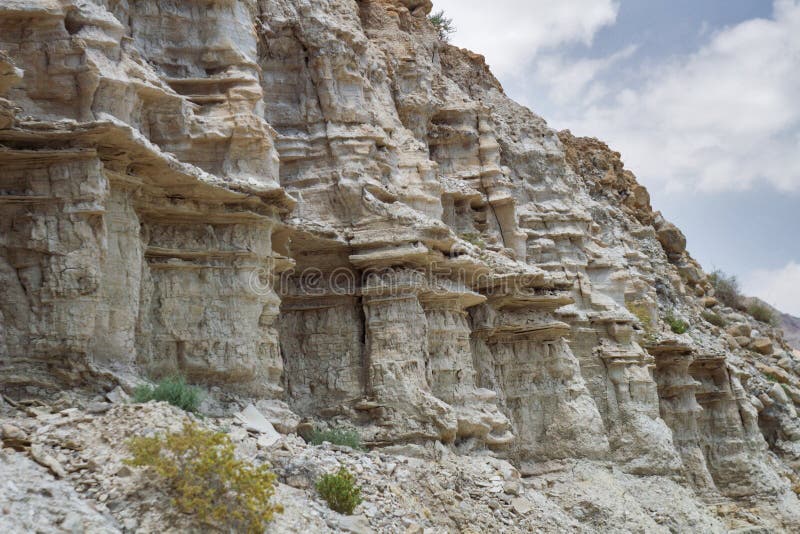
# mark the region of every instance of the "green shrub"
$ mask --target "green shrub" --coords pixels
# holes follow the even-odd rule
[[[758,321],[771,325],[775,325],[776,321],[775,315],[769,307],[759,303],[755,302],[748,306],[747,311],[748,314]]]
[[[701,313],[702,318],[711,324],[722,328],[727,324],[724,318],[718,314],[709,310],[706,310]]]
[[[434,27],[437,30],[440,40],[444,42],[449,42],[450,35],[456,31],[452,18],[446,17],[444,11],[441,10],[433,14],[429,15],[428,20]]]
[[[333,510],[346,515],[351,515],[356,507],[362,502],[361,493],[361,489],[355,485],[355,477],[345,467],[340,467],[339,471],[335,474],[328,474],[321,476],[316,485],[317,490],[321,496],[327,503],[329,507]]]
[[[270,503],[275,491],[274,482],[276,477],[265,465],[255,466],[235,458],[233,443],[227,435],[203,429],[194,423],[185,424],[182,432],[153,437],[134,437],[128,445],[133,457],[125,461],[128,465],[150,468],[166,485],[167,492],[173,497],[172,504],[183,513],[191,515],[199,524],[236,532],[262,533],[275,514],[283,511],[281,505]]]
[[[314,445],[320,445],[325,442],[328,442],[335,445],[346,446],[356,450],[362,450],[361,438],[358,431],[338,428],[327,430],[314,430],[311,434],[309,442]]]
[[[165,401],[188,412],[197,412],[202,396],[202,390],[195,386],[188,385],[183,377],[168,377],[160,381],[155,387],[148,385],[144,385],[137,387],[134,393],[134,402],[141,403],[147,402],[152,400],[161,401]]]
[[[689,330],[689,324],[685,321],[681,319],[676,317],[670,312],[665,318],[665,322],[669,325],[672,332],[678,334],[682,334]]]
[[[735,276],[726,274],[720,270],[716,270],[709,275],[709,279],[715,291],[715,295],[718,300],[727,306],[738,309],[742,307],[742,298],[740,292],[738,280]]]

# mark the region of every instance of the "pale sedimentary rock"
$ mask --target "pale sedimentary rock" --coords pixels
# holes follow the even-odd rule
[[[27,118],[0,132],[3,145],[3,264],[11,297],[3,311],[7,353],[12,362],[8,382],[47,381],[46,374],[77,382],[90,367],[101,366],[129,372],[135,368],[158,373],[181,371],[196,380],[227,383],[262,393],[280,389],[281,364],[276,332],[270,325],[277,315],[277,299],[272,291],[253,292],[250,283],[254,274],[266,268],[272,255],[270,236],[284,211],[295,203],[277,184],[277,161],[268,124],[254,112],[261,107],[257,79],[236,74],[255,52],[255,35],[202,51],[191,47],[185,55],[172,47],[166,59],[163,26],[169,17],[156,16],[154,4],[115,5],[111,10],[92,2],[76,5],[38,2],[5,6],[1,19],[4,51],[25,71],[21,81],[5,90]],[[220,10],[220,20],[244,22],[235,2]],[[190,32],[193,9],[188,2],[176,26]],[[212,81],[206,72],[214,66],[218,75]]]
[[[651,209],[648,193],[604,143],[551,130],[541,118],[508,99],[479,56],[441,43],[427,20],[430,1],[218,0],[208,1],[0,1],[0,333],[0,380],[9,390],[54,389],[69,384],[181,373],[192,381],[265,399],[284,399],[301,417],[349,419],[373,446],[408,445],[431,451],[436,441],[462,452],[498,455],[523,465],[575,457],[613,462],[629,474],[678,476],[698,491],[735,497],[784,495],[786,486],[768,460],[762,430],[775,450],[794,451],[793,397],[769,397],[754,358],[775,353],[789,370],[776,374],[789,389],[799,385],[781,335],[770,329],[751,341],[750,319],[731,317],[740,343],[700,318],[702,310],[719,306],[707,277],[688,253],[682,232]],[[668,331],[667,315],[684,318],[693,328],[678,338]],[[764,396],[779,407],[756,410],[749,399]]]

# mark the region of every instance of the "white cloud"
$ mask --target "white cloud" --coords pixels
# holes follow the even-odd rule
[[[576,134],[602,137],[623,154],[627,166],[646,184],[667,190],[690,190],[717,191],[746,189],[759,182],[766,182],[782,190],[800,190],[800,34],[800,2],[796,0],[775,0],[773,17],[769,19],[752,19],[714,33],[708,43],[693,54],[674,58],[644,71],[645,80],[638,87],[621,87],[613,99],[600,102],[586,98],[595,83],[579,80],[581,89],[570,102],[560,106],[561,116],[553,122],[571,127]],[[562,81],[556,78],[553,83],[556,88]]]
[[[517,71],[524,68],[542,49],[559,45],[574,43],[590,44],[596,32],[604,26],[615,23],[619,5],[615,0],[497,0],[490,2],[483,0],[434,0],[434,10],[443,9],[448,17],[453,17],[457,32],[453,38],[453,43],[483,54],[497,76],[513,75]]]
[[[748,295],[756,296],[767,302],[783,312],[796,316],[800,316],[800,264],[793,261],[784,267],[776,270],[756,270],[743,280],[743,292]]]
[[[692,53],[667,57],[635,55],[636,59],[644,59],[638,71],[633,70],[635,45],[603,58],[576,57],[574,50],[564,51],[566,44],[591,43],[598,30],[615,23],[620,2],[608,0],[497,0],[435,0],[435,9],[443,9],[453,18],[458,30],[453,42],[484,54],[500,79],[518,91],[523,103],[533,103],[534,111],[550,108],[544,117],[557,128],[570,127],[576,134],[600,137],[622,153],[627,166],[658,195],[659,190],[683,191],[686,195],[772,186],[785,191],[800,191],[800,0],[774,0],[770,18],[753,19],[717,30],[704,22],[698,32],[706,42]],[[744,292],[759,297],[786,312],[800,316],[800,264],[797,257],[781,269],[755,271],[742,279]]]
[[[562,55],[552,54],[546,54],[536,61],[536,77],[540,80],[547,80],[550,99],[558,105],[566,105],[580,97],[585,105],[593,102],[607,94],[608,88],[594,81],[598,75],[607,70],[615,64],[633,55],[637,49],[636,45],[631,45],[605,58],[570,60]]]

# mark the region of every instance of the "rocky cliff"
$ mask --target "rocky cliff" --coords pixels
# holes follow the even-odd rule
[[[220,402],[250,399],[285,403],[298,416],[321,422],[355,425],[370,448],[432,461],[444,449],[467,462],[487,457],[534,481],[553,463],[586,462],[631,478],[656,476],[700,508],[728,502],[720,515],[730,525],[800,529],[800,504],[790,487],[800,481],[800,426],[794,406],[800,402],[800,363],[778,330],[716,302],[710,280],[686,250],[684,234],[652,209],[648,194],[605,143],[550,129],[543,119],[508,98],[479,55],[441,43],[427,19],[429,0],[0,0],[0,360],[0,383],[9,402],[78,387],[104,391],[177,372],[209,388]],[[577,528],[592,522],[570,511]],[[639,501],[643,517],[657,508]]]

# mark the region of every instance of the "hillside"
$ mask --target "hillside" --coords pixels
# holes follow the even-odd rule
[[[276,499],[287,509],[272,525],[278,532],[561,532],[723,532],[750,528],[790,532],[800,529],[800,361],[781,331],[721,302],[708,275],[689,253],[683,232],[652,209],[648,192],[606,143],[551,129],[544,119],[508,98],[480,55],[443,43],[428,19],[430,0],[260,0],[156,1],[0,0],[0,333],[0,418],[4,446],[0,468],[17,487],[0,489],[15,511],[0,517],[7,530],[181,531],[192,526],[139,468],[122,468],[127,438],[177,429],[186,418],[230,436],[242,458],[271,465],[279,477]],[[206,389],[203,419],[163,405],[130,403],[136,385],[176,374]],[[352,517],[328,511],[314,488],[315,479],[339,465],[348,465],[363,484],[364,500]],[[354,428],[367,451],[307,444],[301,436],[310,428]],[[249,427],[240,414],[250,404],[269,421]],[[21,487],[37,498],[17,500]]]

